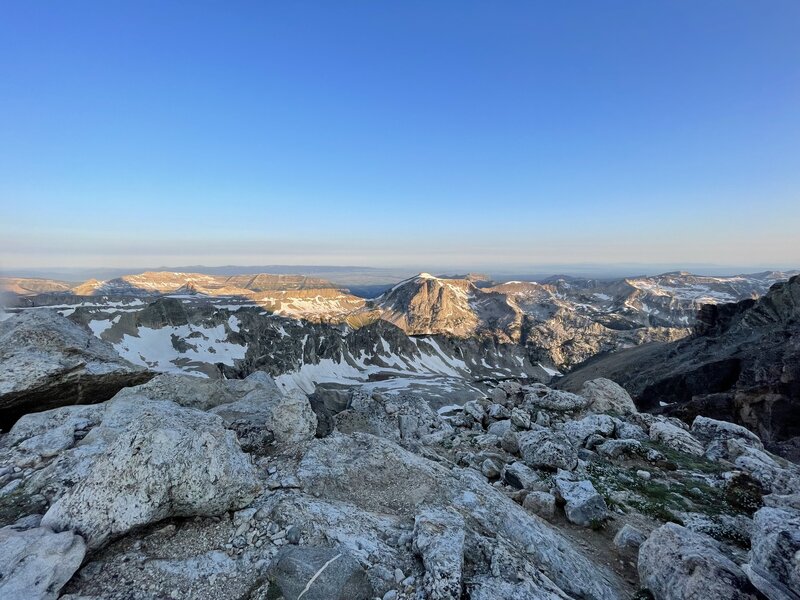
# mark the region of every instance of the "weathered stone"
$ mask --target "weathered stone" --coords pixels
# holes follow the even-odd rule
[[[345,502],[372,513],[415,516],[420,506],[456,509],[470,524],[473,532],[478,528],[508,542],[512,547],[529,549],[526,560],[536,565],[536,569],[547,577],[569,595],[597,600],[619,598],[614,575],[589,562],[574,546],[543,521],[533,516],[486,482],[482,475],[471,469],[451,469],[413,454],[387,441],[363,434],[348,436],[335,434],[310,444],[296,472],[303,489],[320,493],[330,500]]]
[[[560,478],[555,478],[555,486],[558,494],[565,502],[565,513],[568,520],[573,523],[583,526],[588,526],[600,523],[608,517],[608,510],[604,499],[595,489],[591,482],[587,480],[579,481],[571,481]]]
[[[510,381],[501,381],[497,387],[505,392],[507,396],[511,397],[515,397],[521,392],[522,388],[521,384],[515,381]]]
[[[765,507],[755,512],[749,562],[744,569],[754,586],[772,600],[793,600],[798,597],[800,589],[800,510],[782,509]]]
[[[556,432],[546,429],[538,429],[521,433],[518,438],[520,453],[523,459],[529,466],[546,468],[555,470],[560,469],[573,470],[577,465],[577,455],[568,438],[562,432]]]
[[[564,600],[565,596],[549,582],[543,581],[536,582],[529,580],[514,582],[500,580],[494,577],[483,576],[472,579],[470,586],[469,599],[474,600]]]
[[[648,440],[649,436],[640,426],[632,423],[624,422],[619,422],[616,427],[615,434],[616,437],[622,439],[634,439],[640,441]]]
[[[525,497],[523,503],[523,507],[538,516],[550,520],[555,516],[556,500],[552,494],[546,492],[536,491],[530,491]]]
[[[636,553],[641,545],[648,538],[643,532],[629,524],[625,524],[617,533],[612,542],[619,552],[624,553]]]
[[[800,469],[797,465],[763,451],[739,439],[728,439],[720,442],[721,454],[738,468],[742,470],[752,477],[766,490],[776,494],[788,494],[797,492],[800,488]]]
[[[602,378],[597,378],[585,382],[579,391],[579,395],[588,399],[590,403],[589,410],[600,413],[613,413],[621,415],[631,414],[638,411],[631,397],[626,390],[610,379]]]
[[[502,473],[503,482],[516,489],[525,489],[530,490],[535,488],[537,484],[541,482],[541,477],[532,469],[519,460],[504,467]]]
[[[414,530],[414,550],[422,559],[425,570],[423,585],[427,597],[433,600],[459,600],[462,595],[461,583],[464,549],[465,527],[463,517],[457,512],[451,509],[429,509],[416,516]]]
[[[497,403],[493,403],[488,407],[487,412],[488,417],[492,419],[498,420],[509,419],[511,415],[510,411],[506,407],[501,404]]]
[[[342,548],[317,548],[298,546],[285,546],[278,552],[270,567],[270,573],[285,600],[298,600],[301,596],[303,600],[371,600],[375,594],[364,570],[358,562]]]
[[[674,450],[697,456],[703,456],[705,449],[701,442],[688,432],[670,423],[662,421],[659,421],[652,424],[649,433],[651,439],[661,443]]]
[[[168,402],[127,396],[109,403],[104,419],[107,428],[124,424],[105,454],[94,463],[87,477],[49,508],[41,523],[57,531],[72,530],[82,534],[90,548],[98,548],[114,537],[124,534],[132,528],[173,516],[212,515],[246,506],[257,494],[259,486],[255,469],[249,457],[242,452],[233,433],[223,428],[221,418]],[[102,435],[97,427],[91,434]]]
[[[517,407],[514,407],[511,412],[511,423],[520,429],[526,430],[531,428],[531,420],[530,413],[524,410]]]
[[[65,405],[95,403],[107,400],[123,387],[142,383],[150,379],[153,374],[121,358],[111,345],[97,338],[87,329],[48,309],[24,311],[0,323],[0,428],[9,429],[16,419],[26,413],[45,410]]]
[[[486,416],[486,411],[478,402],[473,400],[465,403],[464,408],[465,413],[475,419],[478,423],[482,423]]]
[[[762,498],[764,506],[773,508],[792,509],[800,511],[800,492],[790,494],[772,494],[766,495]]]
[[[487,458],[481,464],[481,471],[483,475],[490,479],[494,479],[499,477],[502,468],[495,459]]]
[[[501,447],[507,452],[513,455],[519,455],[518,433],[512,430],[506,431],[501,440]]]
[[[760,439],[756,434],[741,426],[725,421],[721,421],[701,416],[697,416],[693,421],[691,429],[694,435],[707,443],[713,441],[725,440],[735,438],[751,445],[759,449],[763,449],[763,444]]]
[[[534,385],[526,387],[525,403],[526,407],[533,409],[540,409],[557,412],[574,412],[583,410],[587,408],[590,402],[589,400],[581,396],[560,390],[554,390],[542,385]]]
[[[81,537],[70,532],[56,533],[45,527],[19,530],[13,526],[0,528],[0,597],[8,599],[47,600],[58,598],[59,592],[81,565],[86,551],[85,545]]]
[[[620,439],[618,440],[608,440],[596,447],[595,451],[602,456],[614,459],[622,457],[632,457],[644,455],[644,449],[640,441],[629,439]]]
[[[235,393],[226,380],[200,377],[184,374],[162,373],[144,384],[121,390],[117,397],[134,396],[145,396],[153,400],[168,400],[185,407],[206,410],[241,399],[242,395]]]
[[[673,523],[667,523],[654,531],[640,547],[638,558],[638,568],[641,585],[649,590],[657,600],[684,600],[690,598],[711,598],[722,600],[756,600],[756,595],[744,572],[720,551],[719,544],[711,538]]]
[[[607,415],[598,414],[600,415],[593,414],[585,417],[579,420],[569,421],[564,424],[562,431],[576,448],[583,447],[587,439],[591,436],[596,434],[604,437],[608,437],[612,435],[615,429],[615,423],[613,419]]]
[[[507,419],[494,422],[488,427],[487,432],[489,434],[501,438],[505,435],[505,433],[511,429],[511,419]]]

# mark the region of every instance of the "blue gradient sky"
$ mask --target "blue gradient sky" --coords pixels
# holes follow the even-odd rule
[[[0,22],[0,266],[149,266],[175,264],[340,264],[480,268],[578,262],[798,266],[800,259],[800,6],[797,0],[665,2],[363,2],[5,2]]]

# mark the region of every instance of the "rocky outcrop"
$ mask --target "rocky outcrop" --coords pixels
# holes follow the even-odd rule
[[[591,402],[588,398],[575,394],[549,388],[541,384],[535,385],[525,387],[525,404],[528,408],[569,413],[578,413],[588,408]]]
[[[459,600],[462,596],[462,571],[464,556],[465,523],[462,516],[454,510],[434,509],[419,513],[415,518],[414,535],[414,549],[421,557],[425,567],[424,588],[428,598],[432,600]]]
[[[395,286],[374,301],[368,308],[377,311],[381,319],[392,323],[412,335],[444,334],[460,338],[478,335],[489,335],[504,341],[519,341],[522,314],[507,299],[504,294],[483,291],[466,279],[449,279],[436,277],[423,273]]]
[[[366,511],[385,514],[416,515],[418,506],[450,507],[519,548],[527,549],[529,560],[566,593],[588,598],[617,598],[618,593],[597,574],[596,569],[563,538],[543,522],[531,516],[468,470],[452,473],[443,467],[370,435],[355,433],[351,436],[333,435],[311,445],[299,465],[297,475],[303,489],[316,492],[330,499],[352,503]]]
[[[697,416],[692,424],[691,430],[694,435],[708,444],[713,443],[721,443],[730,439],[737,439],[742,441],[747,444],[759,449],[763,449],[763,445],[759,437],[754,433],[743,427],[730,422],[717,420],[702,416]]]
[[[764,507],[754,514],[753,534],[749,556],[749,563],[744,567],[754,586],[772,600],[794,600],[800,597],[800,511],[796,510]]]
[[[357,598],[391,600],[419,598],[505,600],[509,598],[613,600],[631,597],[639,587],[648,587],[655,598],[700,597],[754,598],[752,583],[771,594],[794,585],[792,518],[772,518],[764,507],[783,513],[797,510],[800,470],[766,450],[755,435],[730,423],[698,418],[691,428],[674,418],[625,410],[625,396],[604,381],[592,398],[518,380],[492,381],[461,404],[444,404],[433,388],[375,390],[376,380],[356,390],[332,381],[314,399],[318,413],[301,390],[258,370],[241,381],[162,375],[145,384],[122,390],[109,402],[26,414],[0,441],[0,526],[13,523],[17,532],[40,527],[85,539],[90,554],[61,590],[68,597],[145,599],[154,598]],[[332,352],[343,338],[318,325],[320,338],[300,343],[308,365],[314,352]],[[349,333],[382,357],[386,349],[374,331],[399,331],[384,322]],[[222,313],[230,336],[260,321]],[[455,355],[458,348],[430,339],[427,357]],[[423,340],[398,340],[422,351]],[[641,543],[639,581],[634,562]],[[317,428],[320,411],[327,421]]]
[[[653,532],[639,549],[638,568],[642,586],[649,590],[656,600],[684,600],[688,598],[713,598],[723,600],[755,600],[759,597],[741,569],[722,553],[717,542],[709,537],[689,530],[673,523],[668,523]]]
[[[698,456],[702,456],[705,450],[704,446],[691,433],[672,423],[659,421],[652,424],[649,431],[650,438],[655,441],[659,442],[674,450]]]
[[[122,359],[111,346],[92,335],[90,331],[79,326],[51,310],[42,309],[25,311],[0,323],[0,428],[8,429],[19,417],[28,412],[40,411],[64,405],[100,402],[108,399],[123,387],[143,383],[153,375]]]
[[[678,342],[642,346],[587,362],[559,381],[558,386],[566,390],[579,390],[586,380],[605,376],[620,384],[632,395],[640,409],[665,413],[690,423],[698,416],[733,422],[746,427],[765,441],[768,447],[780,448],[779,442],[800,436],[800,276],[794,276],[789,281],[776,284],[760,299],[706,308],[700,314],[700,320],[694,336]]]

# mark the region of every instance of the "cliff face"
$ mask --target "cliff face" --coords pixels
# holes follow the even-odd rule
[[[742,424],[759,433],[768,443],[785,445],[788,440],[800,436],[800,276],[794,276],[789,281],[773,285],[765,296],[757,300],[748,299],[738,303],[703,307],[700,311],[694,335],[678,342],[643,346],[588,362],[574,371],[558,384],[565,389],[575,389],[588,378],[603,376],[616,380],[632,394],[640,408],[676,416],[688,421],[701,414]],[[787,451],[796,452],[797,444],[791,443]]]

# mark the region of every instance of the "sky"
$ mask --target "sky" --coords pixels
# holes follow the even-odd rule
[[[519,269],[541,264],[610,263],[800,267],[800,2],[789,0],[498,2],[447,1],[227,2],[3,2],[0,23],[0,268],[294,264],[483,269]]]

